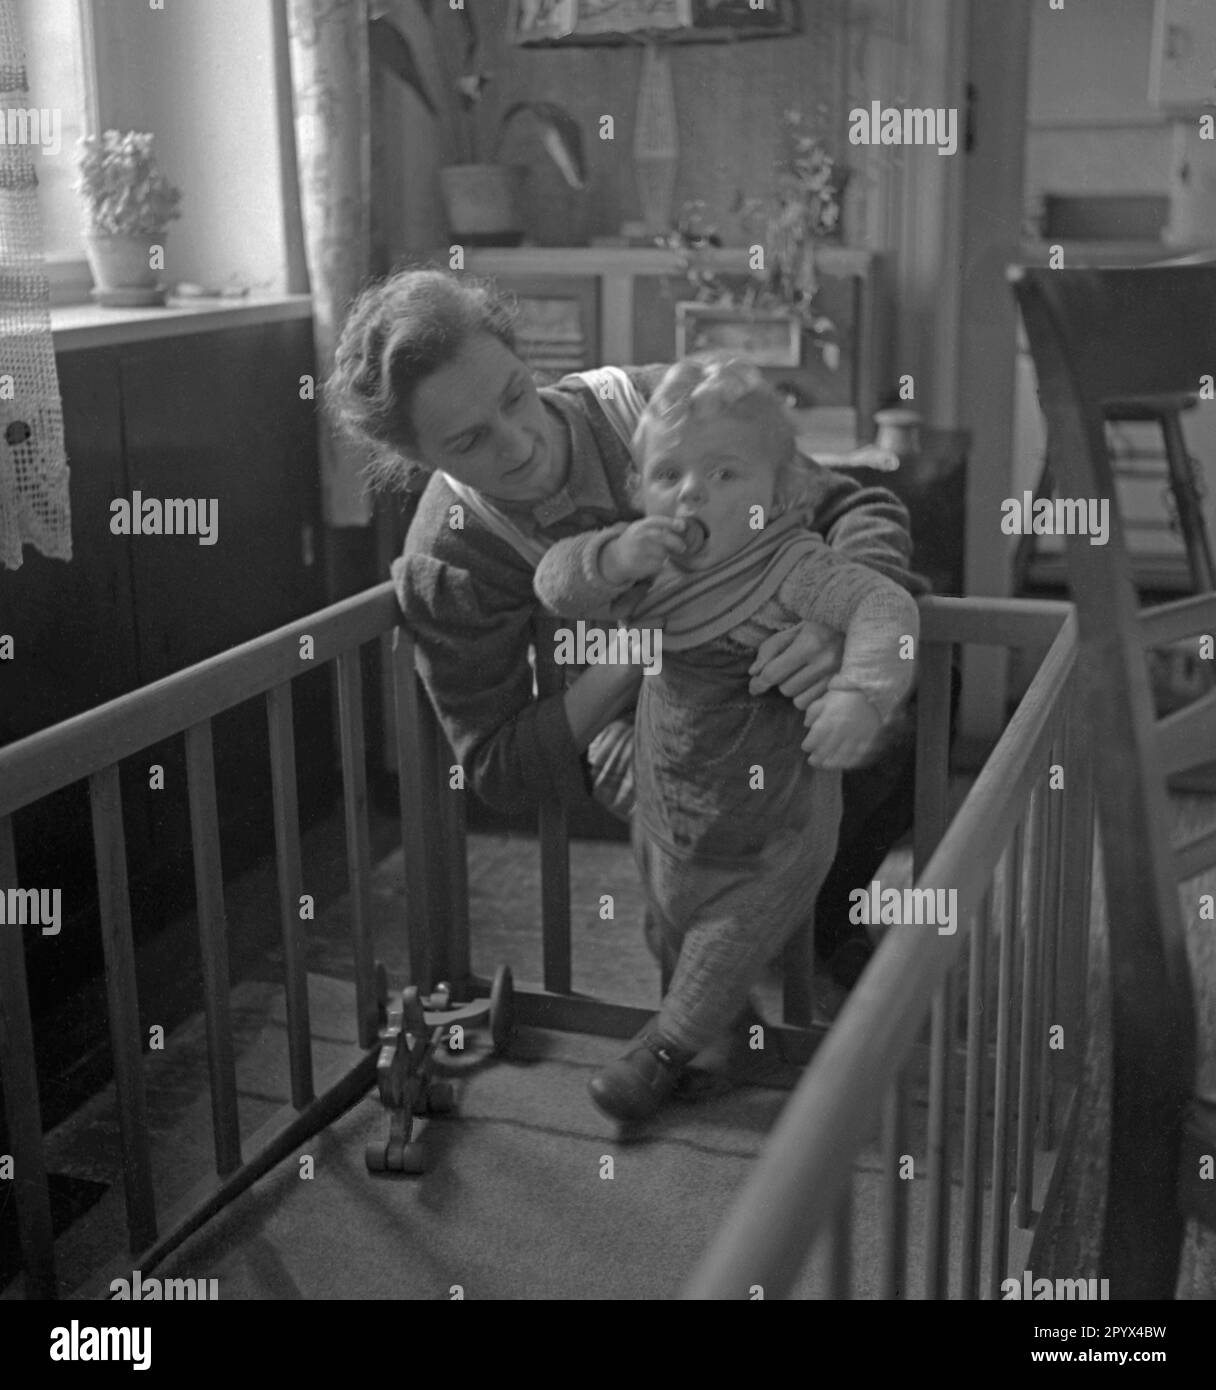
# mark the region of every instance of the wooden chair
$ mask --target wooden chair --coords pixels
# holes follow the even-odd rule
[[[1165,777],[1211,759],[1216,746],[1216,690],[1156,723],[1144,657],[1147,649],[1202,632],[1216,634],[1216,595],[1201,595],[1140,613],[1118,510],[1104,424],[1111,402],[1168,400],[1197,393],[1203,376],[1216,372],[1216,266],[1124,270],[1014,269],[1010,275],[1034,356],[1059,490],[1068,497],[1111,500],[1109,543],[1095,546],[1082,534],[1067,540],[1068,577],[1078,612],[1080,651],[1103,847],[1111,950],[1113,1080],[1108,1194],[1100,1272],[1117,1298],[1173,1298],[1186,1215],[1216,1227],[1216,1182],[1201,1178],[1201,1155],[1216,1155],[1216,1100],[1195,1095],[1196,1039],[1195,1008],[1178,887],[1216,863],[1216,828],[1180,845],[1170,845]]]

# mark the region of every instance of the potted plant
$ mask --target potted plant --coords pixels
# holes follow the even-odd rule
[[[528,173],[526,166],[500,164],[499,156],[508,127],[520,116],[529,115],[541,124],[544,146],[570,188],[582,189],[586,187],[581,135],[578,125],[564,108],[550,101],[515,101],[501,116],[490,150],[481,149],[475,115],[493,76],[479,69],[479,39],[470,8],[458,10],[465,29],[464,71],[452,86],[456,103],[460,161],[439,171],[450,233],[470,245],[517,245],[523,238],[524,183]],[[441,113],[422,78],[411,43],[384,12],[372,15],[369,38],[372,57],[408,85],[437,119]],[[432,6],[428,3],[423,6],[429,16]]]
[[[785,312],[798,320],[804,333],[816,344],[827,367],[835,371],[841,357],[834,323],[819,311],[816,248],[821,242],[839,239],[841,203],[847,176],[819,140],[807,133],[800,113],[794,109],[783,114],[788,153],[777,165],[773,187],[763,199],[737,196],[731,209],[746,230],[757,234],[764,249],[764,269],[747,277],[718,274],[702,254],[723,244],[717,229],[706,221],[704,202],[685,203],[675,228],[659,242],[680,255],[686,276],[696,291],[695,302],[747,313]]]
[[[153,134],[108,130],[99,136],[84,136],[78,143],[78,178],[75,188],[84,200],[86,252],[96,284],[93,295],[101,304],[132,305],[163,302],[164,290],[159,284],[152,248],[162,243],[169,223],[179,217],[180,191],[171,185],[156,165]]]

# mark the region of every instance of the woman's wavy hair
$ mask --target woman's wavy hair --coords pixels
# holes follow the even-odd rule
[[[679,427],[691,417],[707,419],[725,415],[757,426],[763,433],[776,464],[773,516],[777,516],[802,504],[808,496],[812,465],[797,452],[794,426],[782,399],[753,362],[724,348],[691,354],[672,365],[661,379],[644,410],[631,442],[631,452],[635,460],[641,455],[648,432]],[[635,462],[628,479],[631,496],[636,497],[642,478]]]
[[[515,353],[514,305],[498,293],[491,282],[431,268],[406,266],[365,287],[351,306],[336,347],[334,367],[322,389],[324,410],[335,427],[368,451],[369,460],[363,471],[372,490],[409,486],[429,472],[417,455],[418,442],[412,419],[413,394],[426,378],[455,359],[473,336],[484,331]]]

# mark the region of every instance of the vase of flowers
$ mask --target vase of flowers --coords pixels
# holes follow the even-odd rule
[[[165,292],[157,276],[163,265],[163,243],[168,224],[179,216],[180,191],[171,185],[157,167],[153,134],[109,130],[98,136],[85,136],[79,141],[77,158],[79,175],[75,188],[84,202],[86,254],[96,283],[92,295],[100,303],[120,307],[164,303]]]
[[[847,176],[819,139],[807,132],[800,111],[786,111],[782,119],[787,150],[777,162],[771,189],[763,198],[745,198],[738,193],[731,208],[745,231],[756,237],[764,252],[764,266],[747,277],[718,273],[703,253],[723,246],[718,229],[709,223],[704,202],[685,203],[676,225],[659,243],[678,253],[686,276],[696,291],[696,302],[747,313],[785,313],[798,320],[805,335],[816,345],[826,366],[833,371],[839,365],[840,351],[834,323],[819,310],[816,250],[821,243],[839,241],[841,205]]]

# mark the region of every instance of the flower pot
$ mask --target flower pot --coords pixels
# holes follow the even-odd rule
[[[516,246],[522,242],[524,225],[523,213],[525,185],[529,171],[525,165],[465,164],[445,167],[439,172],[450,232],[454,240],[476,246]]]
[[[114,306],[132,306],[164,303],[165,291],[158,281],[158,272],[151,268],[151,246],[163,244],[163,234],[157,237],[87,233],[85,237],[86,254],[95,282],[93,297],[97,302]]]

